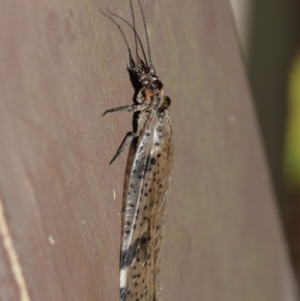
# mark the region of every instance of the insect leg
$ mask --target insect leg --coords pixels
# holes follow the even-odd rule
[[[128,111],[128,112],[132,111],[137,112],[135,111],[140,111],[148,107],[148,105],[146,104],[142,104],[140,105],[131,105],[121,106],[119,107],[106,110],[102,115],[103,116],[104,116],[108,113],[119,111]]]
[[[113,162],[125,149],[132,141],[132,140],[140,135],[140,132],[138,131],[136,132],[134,132],[128,135],[127,136],[123,143],[122,144],[119,148],[116,153],[112,159],[109,164],[112,164]]]
[[[103,116],[104,116],[108,113],[119,111],[134,111],[134,109],[135,105],[125,105],[127,106],[122,106],[106,110],[102,115]]]

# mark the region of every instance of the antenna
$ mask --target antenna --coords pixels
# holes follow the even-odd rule
[[[108,18],[112,22],[116,25],[122,36],[125,42],[129,53],[131,52],[128,42],[124,33],[119,24],[110,16],[102,11],[100,7],[99,6],[99,10],[101,13],[102,14]]]
[[[127,24],[133,31],[141,47],[145,61],[148,66],[148,64],[147,60],[144,49],[139,36],[136,31],[134,27],[126,20],[120,16],[116,14],[111,12],[107,9],[106,9],[109,14],[121,20]]]
[[[134,13],[133,9],[132,0],[130,0],[130,4],[131,10],[132,20],[134,32],[136,32],[135,20]],[[139,57],[138,53],[137,40],[137,36],[135,33],[135,43],[136,57],[136,61],[138,61],[138,57]]]
[[[152,64],[151,54],[150,50],[150,46],[148,34],[147,29],[145,18],[142,7],[140,1],[141,0],[137,0],[139,4],[140,9],[142,16],[144,26],[146,41],[147,45],[147,49],[149,61],[149,66],[153,65]]]

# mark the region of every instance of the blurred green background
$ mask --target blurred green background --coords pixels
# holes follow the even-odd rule
[[[285,234],[297,280],[300,285],[300,0],[294,0],[276,1],[272,0],[230,0],[233,10],[233,14],[245,59],[246,68],[248,72],[250,85],[253,95],[255,107],[271,175]]]

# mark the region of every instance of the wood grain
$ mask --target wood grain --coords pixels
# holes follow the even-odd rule
[[[128,2],[119,0],[53,1],[2,1],[0,8],[0,53],[0,144],[0,195],[4,219],[29,297],[24,298],[5,244],[5,235],[1,232],[0,258],[1,268],[0,300],[47,301],[118,300],[118,275],[120,240],[120,215],[126,154],[122,155],[111,167],[108,163],[127,131],[131,130],[132,118],[130,114],[118,113],[102,118],[101,114],[105,109],[131,103],[133,91],[126,68],[126,46],[116,26],[100,13],[98,7],[118,13],[130,21],[130,10]],[[153,59],[157,72],[165,85],[165,93],[171,97],[175,131],[175,160],[163,260],[163,300],[257,300],[296,300],[294,281],[278,216],[244,67],[228,3],[218,0],[158,1],[143,2],[148,25]],[[126,24],[121,24],[130,44],[134,46],[132,34]],[[136,18],[138,29],[142,32],[141,18],[139,14]]]

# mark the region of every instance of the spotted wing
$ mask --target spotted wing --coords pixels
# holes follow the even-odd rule
[[[142,135],[139,139],[129,179],[123,223],[123,237],[121,255],[121,268],[120,277],[121,299],[123,301],[143,300],[148,301],[158,301],[160,288],[159,283],[159,276],[160,252],[164,229],[164,225],[170,184],[170,173],[172,165],[173,151],[173,139],[172,124],[169,111],[165,110],[164,112],[152,112],[146,124]]]

